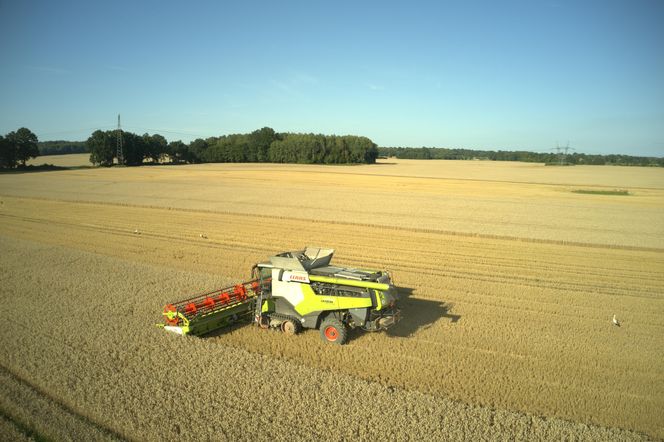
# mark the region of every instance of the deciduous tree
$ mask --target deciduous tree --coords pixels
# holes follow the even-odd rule
[[[0,167],[7,168],[15,168],[20,162],[23,167],[29,159],[39,156],[38,139],[36,135],[27,128],[23,127],[15,131],[10,132],[4,136],[0,142]]]
[[[95,165],[107,166],[111,166],[116,155],[117,146],[114,132],[97,130],[87,139],[86,144],[90,150],[90,162]]]

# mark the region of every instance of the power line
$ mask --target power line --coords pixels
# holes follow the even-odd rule
[[[47,136],[65,134],[85,132],[89,132],[94,131],[100,129],[109,129],[115,127],[115,125],[107,125],[103,126],[97,126],[89,128],[86,128],[67,130],[51,132],[39,132],[39,136]]]
[[[566,145],[567,146],[561,146],[557,143],[555,148],[550,149],[555,150],[557,154],[559,160],[559,164],[562,165],[566,164],[566,155],[567,157],[569,151],[571,150],[575,150],[575,149],[569,146],[569,140]]]
[[[119,123],[116,125],[102,125],[91,127],[76,129],[47,132],[38,132],[39,138],[50,137],[55,135],[74,134],[87,132],[91,133],[97,130],[106,130],[115,129],[115,131],[121,130]],[[150,132],[154,134],[158,134],[162,133],[179,135],[188,136],[196,138],[207,138],[215,135],[206,135],[199,133],[178,129],[163,129],[149,128],[137,126],[132,126],[124,125],[125,128],[135,129],[142,131]]]
[[[201,138],[206,136],[201,134],[180,130],[175,130],[161,129],[149,128],[133,126],[126,126],[124,127],[142,130],[149,131],[156,133],[168,133],[182,135],[196,136]]]

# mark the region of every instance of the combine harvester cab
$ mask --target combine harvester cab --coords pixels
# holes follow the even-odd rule
[[[219,290],[166,306],[163,315],[167,318],[163,328],[179,333],[199,335],[227,325],[239,319],[253,314],[253,321],[263,328],[279,328],[286,334],[296,334],[304,328],[319,329],[321,338],[325,341],[343,345],[348,340],[348,330],[358,328],[370,332],[384,330],[398,322],[400,318],[397,291],[387,271],[336,267],[330,264],[334,250],[314,247],[309,247],[303,250],[281,253],[271,257],[269,261],[256,264],[252,270],[252,280],[234,287]]]

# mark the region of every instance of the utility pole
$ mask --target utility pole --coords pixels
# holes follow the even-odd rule
[[[566,146],[562,147],[563,152],[561,160],[561,165],[566,164],[566,157],[568,153],[569,150],[575,150],[575,149],[570,147],[569,145],[569,141],[568,141]]]
[[[120,118],[120,114],[118,114],[118,122],[116,134],[117,138],[117,157],[118,165],[124,165],[124,161],[122,141],[122,132]]]
[[[557,143],[556,147],[552,149],[556,151],[558,157],[559,165],[561,166],[566,164],[566,157],[567,155],[570,150],[575,150],[575,149],[569,146],[569,142],[567,142],[567,145],[562,147]]]
[[[558,157],[559,163],[561,165],[562,165],[561,148],[557,142],[556,148],[551,149],[554,150],[555,150]]]

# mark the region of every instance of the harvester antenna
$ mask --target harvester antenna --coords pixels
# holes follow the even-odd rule
[[[120,118],[120,114],[118,114],[118,121],[116,134],[117,140],[117,157],[118,165],[123,165],[124,163],[123,149],[122,142],[122,132]]]

